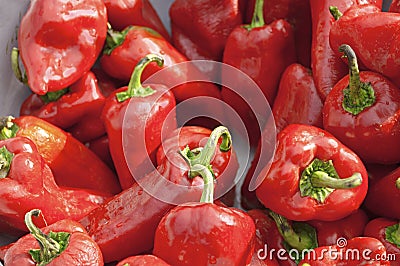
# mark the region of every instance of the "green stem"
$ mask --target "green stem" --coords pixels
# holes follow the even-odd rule
[[[312,175],[310,179],[311,182],[314,187],[328,188],[337,189],[345,189],[354,188],[362,184],[362,177],[360,173],[355,173],[351,176],[346,178],[335,178],[331,177],[326,173],[322,171],[317,171],[312,174]]]
[[[164,61],[162,57],[154,54],[148,54],[138,62],[132,74],[130,81],[128,85],[128,90],[120,92],[116,94],[117,100],[121,102],[133,97],[146,97],[156,92],[151,87],[143,87],[141,83],[141,77],[144,70],[147,65],[152,62],[156,62],[160,67],[163,66]]]
[[[10,116],[3,116],[5,117],[0,117],[0,140],[3,140],[15,137],[19,128],[13,121],[14,117]]]
[[[374,90],[370,83],[361,82],[360,78],[360,74],[357,61],[357,58],[354,51],[348,44],[343,44],[339,47],[339,51],[344,53],[344,56],[348,58],[349,72],[349,83],[348,87],[343,90],[344,97],[342,105],[345,110],[351,114],[356,115],[362,112],[366,108],[374,104],[375,100]]]
[[[336,6],[331,6],[330,5],[329,10],[331,14],[334,18],[336,20],[340,19],[339,18],[343,16],[343,15]]]
[[[103,54],[108,55],[110,55],[114,49],[121,45],[124,41],[128,33],[132,28],[132,26],[130,26],[121,31],[117,31],[113,30],[110,23],[107,23],[108,30],[107,33],[106,42],[103,50]]]
[[[211,203],[213,203],[214,185],[214,178],[212,173],[209,168],[203,165],[198,164],[191,166],[191,172],[195,174],[196,175],[201,175],[204,181],[204,186],[200,202]]]
[[[44,103],[46,104],[51,102],[55,102],[56,101],[69,92],[70,90],[69,88],[65,88],[60,90],[49,92],[48,91],[45,95],[41,95],[39,96]]]
[[[400,248],[400,223],[399,223],[392,225],[385,228],[385,237],[386,241],[395,245]]]
[[[264,2],[264,0],[256,0],[255,6],[251,23],[248,25],[244,26],[247,30],[251,30],[255,28],[264,26],[265,24],[263,12]]]
[[[7,177],[11,167],[11,163],[14,157],[14,154],[9,151],[5,146],[4,146],[0,148],[0,178],[4,178]]]
[[[396,184],[396,188],[399,189],[400,189],[400,176],[398,179],[397,177]]]
[[[22,73],[19,63],[19,49],[15,47],[14,46],[11,52],[11,66],[14,74],[17,79],[22,83],[26,85],[28,84],[28,80],[26,74],[27,73]]]

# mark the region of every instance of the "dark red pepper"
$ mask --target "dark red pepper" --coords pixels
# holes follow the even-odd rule
[[[388,164],[400,162],[400,90],[391,82],[379,73],[368,71],[363,71],[359,72],[356,55],[350,46],[346,45],[342,45],[341,50],[348,59],[349,69],[349,74],[340,80],[333,88],[326,99],[323,109],[323,128],[332,134],[357,154],[365,163],[377,163]],[[379,143],[379,145],[371,145],[371,143]]]
[[[277,147],[272,164],[262,183],[256,190],[256,195],[265,207],[291,220],[298,221],[316,220],[331,221],[343,218],[359,208],[366,195],[368,187],[368,175],[362,162],[356,154],[337,140],[334,136],[322,129],[309,125],[291,124],[277,134]]]
[[[108,137],[107,135],[103,135],[103,136],[84,144],[91,150],[104,162],[112,169],[115,170],[114,164],[111,157],[109,143]]]
[[[89,189],[110,195],[115,194],[121,191],[116,175],[108,166],[82,143],[58,127],[44,120],[34,116],[21,116],[17,118],[7,117],[3,117],[0,124],[0,139],[5,139],[20,136],[28,138],[32,140],[46,163],[50,168],[58,185],[68,187],[82,188]]]
[[[98,85],[104,97],[108,97],[111,93],[122,86],[123,86],[122,82],[106,74],[102,68],[98,66],[96,66],[91,69],[91,70],[95,75],[98,82]]]
[[[110,153],[116,169],[121,186],[124,190],[129,187],[137,180],[153,170],[152,165],[143,165],[149,158],[155,163],[155,153],[162,140],[162,131],[167,134],[177,128],[175,113],[175,98],[171,91],[166,87],[160,84],[152,84],[142,85],[140,80],[143,70],[153,62],[162,65],[164,61],[161,57],[153,54],[149,54],[143,58],[136,66],[132,74],[131,80],[128,86],[122,87],[110,94],[106,101],[102,114],[102,118],[105,125],[109,141]],[[173,115],[166,119],[171,111]],[[131,169],[135,169],[135,173],[131,173]],[[129,160],[129,166],[126,158]],[[126,145],[130,145],[128,149]]]
[[[27,76],[27,81],[31,90],[35,93],[42,95],[49,91],[53,92],[66,88],[78,80],[86,72],[93,66],[101,51],[106,38],[107,30],[107,16],[106,7],[102,0],[88,0],[83,2],[79,1],[70,2],[66,4],[62,1],[55,1],[41,0],[31,2],[27,11],[24,15],[21,21],[18,33],[18,43],[20,54]]]
[[[102,254],[96,242],[92,240],[83,227],[78,222],[66,219],[58,221],[55,223],[40,230],[32,221],[32,216],[38,216],[42,213],[37,208],[27,213],[25,217],[25,223],[31,233],[24,236],[17,241],[13,245],[5,254],[4,263],[7,265],[25,266],[32,265],[86,265],[100,266],[104,265]]]
[[[392,0],[389,7],[388,11],[391,12],[400,13],[400,1],[398,0]]]
[[[142,255],[132,256],[122,260],[115,266],[140,266],[144,265],[159,266],[166,266],[170,265],[161,259],[153,255],[147,254],[149,255]]]

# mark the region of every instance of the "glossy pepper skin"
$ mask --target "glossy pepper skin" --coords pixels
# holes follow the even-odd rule
[[[189,166],[179,153],[174,144],[171,149],[165,151],[165,159],[157,165],[157,169],[144,176],[139,183],[135,183],[130,187],[114,197],[89,214],[80,221],[88,231],[90,236],[98,243],[102,251],[105,262],[109,262],[144,253],[152,249],[154,242],[154,235],[158,224],[164,215],[176,205],[171,204],[176,200],[180,202],[195,198],[200,198],[201,190],[198,186],[202,186],[203,181],[200,177],[188,178]],[[215,147],[221,134],[225,139],[226,135],[216,132],[208,137],[212,139],[208,145],[201,142],[195,148],[203,147],[202,152],[206,151],[205,155],[209,156],[215,152],[215,154],[203,163],[211,166],[217,179],[225,177],[225,170],[230,175],[229,169],[221,167],[214,167],[214,163],[225,160],[224,153],[230,150],[223,139],[219,150]],[[180,191],[176,192],[174,186],[164,181],[165,178],[173,183],[191,187]],[[164,193],[164,197],[169,197],[168,203],[154,196],[154,192],[159,195]],[[185,146],[191,144],[192,138],[187,138],[188,144],[181,140],[180,145]],[[200,133],[200,138],[193,132],[193,139],[204,139],[204,134]],[[229,165],[225,163],[220,164],[224,167]],[[201,133],[205,129],[198,128]],[[153,194],[148,193],[150,187]],[[185,126],[180,130],[185,132]],[[176,136],[170,136],[176,140]],[[168,143],[168,138],[164,141]]]
[[[326,1],[312,0],[310,2],[312,21],[312,42],[311,63],[315,84],[321,98],[324,101],[326,97],[334,85],[343,77],[347,74],[346,64],[337,56],[336,52],[330,47],[329,36],[334,19],[329,11],[329,6],[337,6],[341,12],[344,12],[353,5],[357,5],[365,3],[365,1],[355,0],[330,0]],[[382,0],[368,0],[367,2],[375,5],[382,8]]]
[[[400,1],[396,0],[392,0],[389,7],[389,11],[388,9],[389,12],[400,13]]]
[[[107,15],[106,8],[102,0],[75,1],[71,2],[67,5],[63,1],[42,0],[31,2],[27,11],[24,15],[21,21],[18,33],[18,45],[20,52],[20,56],[27,74],[28,84],[31,90],[35,93],[41,95],[45,94],[49,91],[57,91],[65,88],[77,81],[81,76],[93,66],[101,51],[106,38],[107,30]]]
[[[112,27],[117,30],[120,31],[127,27],[132,25],[143,26],[148,27],[154,30],[163,36],[167,40],[171,39],[167,31],[156,11],[149,0],[105,0],[104,3],[107,9],[108,20]]]
[[[3,118],[1,124],[0,139],[11,138],[15,136],[21,136],[29,138],[33,141],[44,160],[49,166],[54,175],[56,183],[61,186],[90,189],[105,194],[112,195],[118,193],[121,189],[115,174],[108,166],[82,143],[63,130],[44,120],[34,116],[21,116],[16,118],[8,117]]]
[[[112,169],[115,170],[114,164],[110,153],[109,140],[107,135],[104,135],[100,137],[84,144],[92,151],[104,162]]]
[[[378,217],[369,221],[364,230],[364,235],[368,237],[373,237],[381,241],[385,247],[388,254],[392,254],[396,257],[390,261],[390,265],[395,266],[400,265],[400,243],[399,241],[400,237],[399,222],[400,221],[382,217]]]
[[[99,117],[105,101],[105,97],[102,94],[98,86],[96,76],[89,70],[77,81],[67,88],[62,90],[44,95],[32,94],[25,99],[20,108],[20,115],[29,115],[36,116],[65,130],[72,128],[71,132],[73,136],[82,142],[88,141],[99,137],[105,133],[105,129],[103,123]],[[80,128],[80,130],[75,129]]]
[[[342,45],[341,50],[348,59],[349,65],[349,74],[340,80],[333,88],[326,99],[323,109],[323,123],[324,129],[328,131],[356,153],[365,163],[373,163],[390,164],[400,162],[400,124],[399,120],[400,112],[400,91],[393,83],[379,73],[368,71],[363,71],[359,72],[356,55],[350,46],[346,45]],[[379,143],[379,145],[371,145],[371,143]]]
[[[396,61],[400,53],[396,47],[398,43],[400,36],[397,30],[400,24],[400,14],[389,12],[382,12],[380,7],[370,4],[351,7],[345,13],[338,8],[338,12],[343,12],[343,15],[337,15],[337,19],[332,26],[329,37],[332,49],[338,54],[340,45],[345,43],[351,46],[358,58],[359,64],[371,71],[377,72],[387,77],[397,85],[400,85],[400,80],[398,73],[400,70],[400,64]]]
[[[296,221],[305,221],[314,219],[325,221],[333,221],[343,218],[359,208],[366,195],[368,186],[368,176],[365,168],[358,156],[329,133],[319,128],[310,125],[290,124],[277,135],[277,149],[270,169],[261,184],[256,190],[256,195],[264,206],[288,219]]]
[[[166,87],[160,84],[152,84],[142,85],[140,81],[142,72],[150,63],[155,62],[161,66],[164,60],[158,55],[150,54],[143,58],[137,65],[132,74],[132,79],[128,85],[120,88],[108,96],[101,116],[104,122],[106,129],[109,143],[110,153],[116,169],[121,187],[125,189],[131,186],[139,178],[152,171],[154,167],[147,165],[142,165],[149,157],[154,163],[156,150],[161,143],[162,137],[162,129],[166,134],[172,131],[177,127],[175,115],[175,98],[171,91]],[[168,119],[167,118],[172,111],[173,115]],[[125,158],[129,158],[130,164],[129,165]],[[135,173],[131,172],[130,168],[135,169]],[[137,140],[145,140],[143,143]],[[127,148],[123,145],[131,145]]]
[[[29,229],[30,234],[24,236],[15,242],[11,248],[5,253],[4,263],[11,266],[16,265],[20,266],[37,265],[87,265],[100,266],[104,265],[102,254],[96,242],[92,240],[83,227],[78,222],[66,219],[58,221],[53,224],[40,229],[32,222],[32,216],[36,216],[40,215],[40,210],[36,209],[27,213],[25,219],[26,224]]]
[[[349,265],[353,266],[360,265],[374,265],[378,266],[382,265],[390,265],[390,261],[384,259],[387,253],[385,247],[378,239],[369,237],[354,237],[356,238],[349,239],[344,247],[341,247],[337,245],[327,246],[321,246],[315,249],[311,256],[302,260],[298,265],[305,266],[315,266],[332,265],[345,266]],[[350,251],[354,252],[354,254],[359,254],[358,259],[356,255],[350,255]],[[329,250],[333,250],[330,254]]]
[[[149,255],[142,255],[132,256],[122,260],[115,266],[140,266],[144,265],[161,266],[166,266],[170,265],[161,259],[153,255],[147,254]]]
[[[1,153],[1,178],[0,182],[1,188],[1,205],[8,207],[1,209],[0,216],[0,220],[7,225],[18,230],[26,232],[26,227],[24,223],[24,216],[26,212],[33,208],[41,208],[49,225],[61,219],[68,218],[74,220],[78,220],[105,201],[106,197],[103,195],[97,194],[84,190],[75,190],[58,187],[54,181],[54,178],[50,169],[46,164],[32,141],[24,137],[17,137],[0,141]],[[42,227],[44,221],[40,220]]]

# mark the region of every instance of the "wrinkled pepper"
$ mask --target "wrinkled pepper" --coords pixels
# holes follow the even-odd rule
[[[159,266],[166,266],[170,265],[161,259],[153,255],[148,254],[146,255],[142,255],[132,256],[122,260],[115,266],[140,266],[144,265]]]
[[[154,241],[154,235],[158,224],[164,215],[175,206],[174,202],[184,202],[198,200],[201,195],[201,188],[204,183],[201,177],[189,177],[189,168],[188,163],[179,153],[174,146],[165,152],[165,159],[158,165],[156,169],[142,178],[139,183],[135,183],[90,213],[80,221],[85,227],[91,236],[99,245],[102,251],[105,262],[109,262],[144,253],[152,249]],[[219,186],[219,179],[223,181],[232,178],[231,173],[228,169],[215,167],[213,163],[232,159],[224,157],[226,152],[230,153],[231,141],[230,135],[226,128],[217,128],[209,136],[206,144],[200,143],[193,149],[188,148],[183,150],[188,154],[196,153],[191,161],[198,162],[211,168],[217,179],[216,190]],[[190,144],[192,138],[187,138],[189,143],[180,142],[179,145],[185,146]],[[204,139],[204,134],[200,133],[202,138],[195,137],[197,132],[193,132],[193,139]],[[186,127],[182,127],[177,133],[186,131]],[[217,150],[218,138],[223,138]],[[177,189],[174,184],[179,184],[183,188]],[[222,167],[230,164],[221,163]],[[224,175],[227,170],[228,176]],[[197,153],[201,149],[200,153]]]
[[[34,116],[22,116],[15,118],[9,117],[1,118],[0,129],[0,139],[5,139],[20,136],[28,138],[33,141],[44,160],[49,166],[54,175],[56,183],[60,186],[89,189],[102,193],[112,195],[121,191],[118,179],[113,171],[82,143],[58,127],[39,118]]]
[[[30,265],[87,265],[100,266],[104,265],[102,254],[96,242],[92,240],[83,227],[78,222],[66,219],[58,221],[53,224],[40,229],[33,223],[32,216],[38,217],[41,213],[40,209],[35,209],[26,213],[25,218],[25,223],[30,232],[30,234],[24,236],[14,243],[12,247],[8,249],[5,255],[4,262],[7,265],[25,266]]]
[[[18,31],[18,47],[20,52],[20,56],[26,72],[26,76],[29,87],[35,93],[41,95],[63,89],[69,86],[78,80],[86,72],[92,67],[100,54],[106,39],[107,29],[107,16],[106,7],[102,0],[73,1],[66,4],[60,0],[55,1],[51,0],[31,1],[28,9],[21,20]]]
[[[266,207],[290,220],[299,221],[315,220],[332,221],[343,218],[359,208],[366,195],[368,187],[368,176],[364,165],[358,156],[329,133],[322,129],[309,125],[291,124],[278,133],[276,152],[270,168],[260,185],[256,190],[256,195],[261,202]]]
[[[23,137],[17,137],[0,141],[0,165],[1,205],[7,207],[0,210],[0,220],[11,227],[21,231],[26,231],[26,227],[24,223],[24,217],[25,213],[34,208],[41,208],[46,218],[47,224],[51,224],[61,219],[68,218],[74,220],[78,220],[102,203],[105,202],[106,196],[101,194],[97,194],[81,189],[76,190],[58,187],[55,182],[53,175],[50,169],[44,161],[33,142],[27,138]],[[44,221],[42,219],[39,224],[44,225]]]
[[[340,51],[347,57],[349,66],[349,74],[340,80],[333,88],[326,99],[323,109],[323,128],[332,134],[357,154],[365,163],[373,163],[390,164],[400,162],[400,127],[398,126],[400,118],[400,90],[389,80],[377,72],[365,71],[359,71],[358,66],[357,57],[354,51],[349,45],[344,44],[340,46]],[[379,143],[379,145],[371,145],[371,143]]]
[[[171,91],[166,87],[160,84],[152,84],[142,85],[140,80],[143,70],[153,62],[162,65],[164,61],[162,57],[154,54],[148,54],[139,61],[134,70],[129,84],[118,89],[108,96],[101,116],[105,125],[108,137],[110,152],[122,188],[125,189],[131,186],[137,179],[142,177],[153,170],[153,165],[146,164],[149,157],[154,164],[155,161],[155,153],[162,140],[162,131],[166,134],[176,129],[177,125],[175,115],[175,98]],[[168,117],[171,112],[172,116]],[[135,173],[132,172],[134,168]]]

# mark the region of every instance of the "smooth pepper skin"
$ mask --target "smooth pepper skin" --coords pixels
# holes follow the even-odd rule
[[[368,186],[368,176],[365,168],[361,160],[355,153],[345,146],[329,133],[322,129],[310,125],[292,124],[281,131],[277,137],[277,149],[270,169],[260,186],[256,190],[256,195],[263,205],[273,211],[282,215],[288,219],[296,221],[305,221],[313,219],[327,221],[333,221],[343,218],[359,208],[366,195]],[[361,176],[361,184],[351,189],[334,189],[333,192],[326,197],[325,201],[320,202],[309,196],[301,196],[299,184],[303,170],[311,164],[316,158],[325,162],[331,160],[340,180],[349,177],[358,172]]]
[[[169,34],[153,6],[150,1],[146,0],[104,0],[104,3],[107,9],[108,20],[112,27],[117,30],[122,30],[127,27],[133,25],[143,26],[148,27],[154,30],[163,36],[167,40],[171,39],[170,38]]]
[[[140,266],[144,265],[159,266],[166,266],[170,265],[161,259],[155,256],[150,254],[145,254],[147,255],[142,255],[132,256],[122,260],[115,266]]]
[[[67,87],[76,81],[87,71],[93,66],[101,51],[106,38],[107,30],[107,15],[106,8],[102,0],[75,1],[71,1],[66,4],[60,0],[56,1],[48,0],[40,0],[38,1],[32,1],[27,11],[24,15],[21,21],[18,34],[18,44],[20,52],[20,56],[27,74],[28,84],[31,90],[35,93],[41,95],[45,94],[49,91],[56,91]]]
[[[55,101],[48,102],[44,100],[37,94],[32,94],[25,99],[20,108],[20,115],[34,115],[67,131],[72,127],[76,129],[78,127],[82,130],[72,130],[72,135],[82,142],[89,141],[101,136],[106,133],[103,123],[99,117],[105,101],[104,97],[98,86],[96,76],[89,70],[77,81],[69,87],[67,92]]]
[[[44,120],[34,116],[20,116],[11,121],[19,128],[15,135],[26,137],[32,140],[37,147],[39,152],[52,171],[56,182],[60,186],[89,189],[104,194],[112,195],[121,191],[118,179],[113,171],[98,157],[82,143],[63,130]]]
[[[245,265],[249,263],[253,254],[255,237],[255,226],[253,220],[244,212],[238,209],[222,207],[211,203],[199,203],[193,202],[180,205],[172,209],[163,217],[158,226],[156,232],[153,253],[167,262],[173,265]]]

